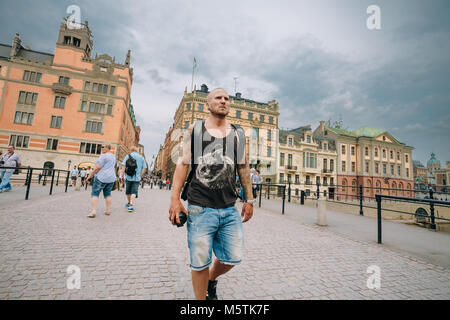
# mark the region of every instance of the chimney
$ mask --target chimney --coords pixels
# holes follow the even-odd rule
[[[12,58],[16,56],[18,52],[21,48],[21,40],[18,33],[17,32],[14,38],[12,46],[10,52],[10,58]]]
[[[324,134],[324,127],[325,121],[320,121],[320,131],[323,136]]]

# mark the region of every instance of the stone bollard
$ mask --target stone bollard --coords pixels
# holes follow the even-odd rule
[[[317,201],[317,224],[320,226],[327,226],[327,213],[326,198],[324,197],[319,197],[319,199]]]
[[[80,177],[76,177],[78,178],[75,180],[75,191],[80,191],[81,182],[81,178]]]

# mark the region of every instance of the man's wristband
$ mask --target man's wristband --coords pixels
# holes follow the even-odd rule
[[[253,199],[249,200],[245,200],[244,202],[249,204],[253,206],[255,205],[256,201],[256,199]]]

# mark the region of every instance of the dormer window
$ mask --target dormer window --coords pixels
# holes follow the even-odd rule
[[[311,137],[309,135],[305,136],[307,137],[307,143],[311,143]]]

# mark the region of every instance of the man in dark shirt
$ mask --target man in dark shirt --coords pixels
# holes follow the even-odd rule
[[[193,133],[194,125],[189,128],[189,134],[184,138],[185,146],[183,156],[177,164],[173,179],[171,202],[169,212],[169,219],[173,225],[179,222],[179,215],[181,211],[187,214],[188,245],[190,250],[190,263],[193,287],[196,299],[201,300],[207,299],[212,300],[217,299],[216,291],[217,277],[227,272],[241,262],[244,240],[242,224],[250,219],[253,214],[253,200],[248,159],[244,150],[244,160],[236,160],[236,130],[226,120],[230,107],[229,96],[224,89],[218,88],[209,93],[206,105],[210,113],[209,117],[201,124],[201,141],[194,140],[194,161],[192,165],[193,175],[187,191],[188,207],[187,212],[180,200],[180,193],[186,179],[191,159],[191,137]],[[247,199],[243,206],[241,216],[234,206],[236,200],[235,177],[236,170],[238,174]],[[212,259],[212,250],[216,258],[213,265],[209,270]],[[245,146],[245,141],[238,141],[237,145]]]

